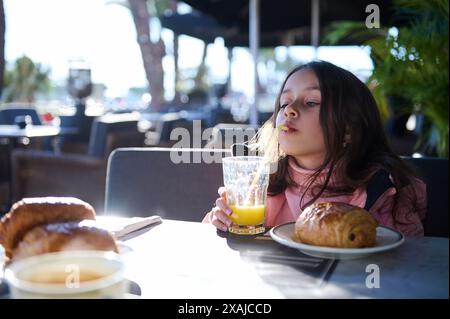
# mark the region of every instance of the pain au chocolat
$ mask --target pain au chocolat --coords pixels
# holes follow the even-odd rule
[[[369,212],[362,208],[344,203],[338,203],[327,202],[323,203],[316,203],[309,206],[300,214],[295,224],[295,237],[294,239],[302,243],[319,246],[335,247],[340,248],[354,248],[371,247],[376,244],[376,230],[378,223]]]

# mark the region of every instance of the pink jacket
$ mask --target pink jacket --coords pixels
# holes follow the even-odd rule
[[[381,225],[387,226],[398,230],[407,236],[423,236],[424,232],[421,220],[424,219],[426,212],[426,186],[420,179],[415,179],[413,183],[399,190],[404,194],[415,192],[417,200],[415,209],[408,204],[404,197],[400,196],[400,201],[397,205],[396,219],[399,223],[395,224],[391,213],[393,208],[394,200],[394,196],[397,192],[394,187],[387,189],[370,208],[370,212]],[[284,192],[274,196],[268,196],[266,206],[266,226],[273,226],[288,222],[295,221],[302,211],[300,207],[300,199],[306,188],[307,184],[307,180],[312,171],[299,167],[292,157],[289,161],[289,172],[296,183],[301,186],[295,187],[288,187]],[[333,202],[345,202],[360,207],[364,207],[366,202],[367,194],[365,188],[359,188],[349,195],[343,195],[331,197],[319,197],[316,202],[324,201]],[[313,197],[309,190],[303,198],[303,203],[307,203]]]

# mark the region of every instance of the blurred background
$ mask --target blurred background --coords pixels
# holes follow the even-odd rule
[[[281,82],[291,68],[315,59],[326,60],[351,71],[369,86],[377,101],[393,148],[400,156],[448,156],[448,0],[336,1],[317,0],[281,1],[260,0],[260,37],[256,71],[256,87],[252,53],[249,48],[249,1],[101,0],[0,0],[0,113],[0,202],[5,211],[12,199],[46,192],[77,195],[102,206],[107,157],[114,148],[125,146],[171,146],[170,131],[180,126],[192,131],[192,120],[199,120],[203,129],[214,127],[219,131],[229,128],[256,128],[270,117]],[[366,8],[370,2],[379,7],[379,24],[369,28],[365,18],[372,13]],[[201,147],[229,147],[212,135],[210,139],[203,141]],[[257,123],[250,122],[250,110],[256,100]],[[26,133],[13,131],[13,126],[20,129],[32,126],[37,130]],[[91,187],[79,186],[89,182],[83,178],[90,178]]]

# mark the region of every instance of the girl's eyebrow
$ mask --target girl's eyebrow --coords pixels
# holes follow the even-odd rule
[[[320,92],[320,87],[318,86],[311,86],[304,89],[309,91],[313,90],[319,90]],[[292,90],[290,89],[284,89],[281,94],[280,96],[284,94],[292,92]]]

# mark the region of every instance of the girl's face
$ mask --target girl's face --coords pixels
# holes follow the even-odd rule
[[[321,104],[321,93],[318,79],[313,71],[306,69],[301,69],[290,76],[285,85],[282,93],[280,97],[280,108],[276,120],[276,126],[285,125],[289,130],[280,130],[278,140],[280,147],[286,154],[294,157],[300,165],[307,162],[310,165],[317,166],[321,164],[325,156],[326,150],[322,129],[319,121],[319,117]]]

